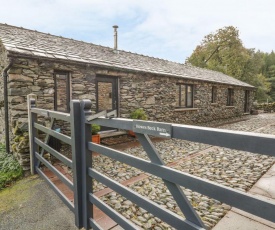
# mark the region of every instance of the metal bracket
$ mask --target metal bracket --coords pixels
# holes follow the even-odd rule
[[[117,110],[113,110],[113,111],[107,113],[107,111],[105,110],[103,111],[102,111],[98,113],[87,117],[86,119],[88,122],[98,118],[100,117],[109,118],[113,118],[117,117]]]

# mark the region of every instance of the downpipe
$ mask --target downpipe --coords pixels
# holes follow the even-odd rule
[[[4,101],[5,119],[5,140],[6,152],[9,153],[10,153],[10,148],[9,131],[9,121],[8,104],[8,84],[7,86],[8,78],[8,70],[12,67],[13,63],[13,60],[11,60],[7,67],[4,68],[3,73],[4,92]]]

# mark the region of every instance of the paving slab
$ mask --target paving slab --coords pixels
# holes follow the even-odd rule
[[[275,229],[275,223],[264,219],[246,212],[236,208],[232,208],[223,218],[212,230],[233,230],[237,229],[248,230],[264,230]],[[268,199],[266,200],[274,201],[275,197],[275,165],[273,165],[258,181],[248,192],[258,197]]]
[[[218,224],[212,229],[215,230],[274,230],[275,228],[268,226],[249,218],[237,213],[233,212],[234,211],[229,211],[222,220],[218,222]]]
[[[257,194],[270,198],[275,199],[275,165],[273,165],[268,171],[265,175],[263,175],[259,181],[255,184],[249,192],[249,193],[253,194]]]
[[[275,229],[275,222],[272,222],[262,218],[249,213],[236,208],[232,208],[231,211],[236,212],[234,213],[239,214],[243,216],[253,220],[267,226],[272,227],[270,228]],[[255,195],[260,198],[265,198],[259,195]],[[266,199],[269,200],[271,199]]]

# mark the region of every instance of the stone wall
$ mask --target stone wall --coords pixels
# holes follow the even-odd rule
[[[1,42],[0,43],[0,143],[4,143],[5,139],[5,121],[4,104],[4,96],[3,79],[3,75],[2,75],[4,68],[6,68],[9,62],[8,62],[6,50],[4,48]]]
[[[237,116],[241,116],[244,112],[244,108],[245,90],[240,87],[233,87],[234,91],[234,106],[226,106],[227,100],[227,91],[229,86],[219,84],[186,80],[178,78],[162,77],[147,75],[130,74],[127,78],[121,78],[120,83],[120,98],[121,110],[120,108],[121,117],[129,117],[130,112],[138,108],[144,108],[150,120],[187,124],[198,124],[219,119],[226,119]],[[194,90],[194,108],[177,108],[176,100],[178,96],[177,83],[193,84]],[[217,86],[217,103],[211,103],[212,91],[212,86]],[[253,97],[253,92],[250,98],[251,102],[250,105],[252,105]]]
[[[12,151],[19,161],[25,170],[29,170],[29,159],[28,136],[26,131],[27,117],[27,95],[31,93],[35,94],[37,97],[37,107],[52,110],[54,109],[54,77],[53,79],[54,70],[61,70],[70,72],[70,78],[73,83],[71,87],[74,92],[72,99],[82,99],[86,98],[94,100],[95,96],[90,94],[91,88],[92,86],[94,92],[94,84],[88,83],[84,78],[87,76],[84,74],[85,70],[82,72],[83,67],[66,65],[48,62],[41,62],[37,60],[29,59],[19,59],[14,60],[13,66],[9,72],[9,79],[8,84],[9,92],[9,99],[11,115],[11,131],[12,129],[11,141]],[[62,131],[64,133],[69,133],[69,126],[63,126]],[[39,117],[40,122],[49,124],[49,121]],[[60,121],[58,121],[59,125]]]
[[[93,113],[95,113],[96,104],[95,89],[95,79],[97,74],[116,77],[119,77],[119,102],[120,108],[119,112],[120,116],[128,118],[131,112],[138,108],[143,108],[148,116],[150,120],[188,124],[197,124],[218,119],[224,119],[242,115],[244,110],[244,98],[245,90],[239,87],[234,87],[235,103],[233,107],[226,106],[227,90],[228,86],[202,82],[198,82],[175,78],[138,73],[133,73],[114,70],[110,70],[84,65],[68,64],[32,59],[15,58],[13,67],[9,70],[9,78],[8,85],[9,91],[10,121],[12,133],[11,138],[12,149],[15,155],[23,166],[25,170],[29,169],[28,135],[26,131],[27,115],[27,104],[26,100],[27,94],[32,93],[37,94],[37,106],[46,109],[54,109],[54,80],[53,75],[55,70],[70,72],[71,88],[71,99],[90,99],[92,102]],[[194,108],[190,109],[176,108],[177,87],[176,83],[187,83],[194,84]],[[211,105],[211,90],[213,85],[216,85],[218,90],[217,103]],[[69,127],[62,127],[62,132],[69,133]],[[0,134],[0,138],[3,138],[3,134]]]

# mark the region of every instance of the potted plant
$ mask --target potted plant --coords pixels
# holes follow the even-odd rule
[[[92,136],[92,142],[95,143],[100,144],[100,135],[97,133],[99,132],[101,128],[100,126],[96,124],[92,124],[91,126]]]
[[[148,118],[145,112],[142,108],[138,108],[140,109],[137,109],[130,114],[130,118],[132,119],[143,120],[147,120]],[[136,136],[135,133],[131,130],[129,130],[128,133],[129,135],[134,137]]]

